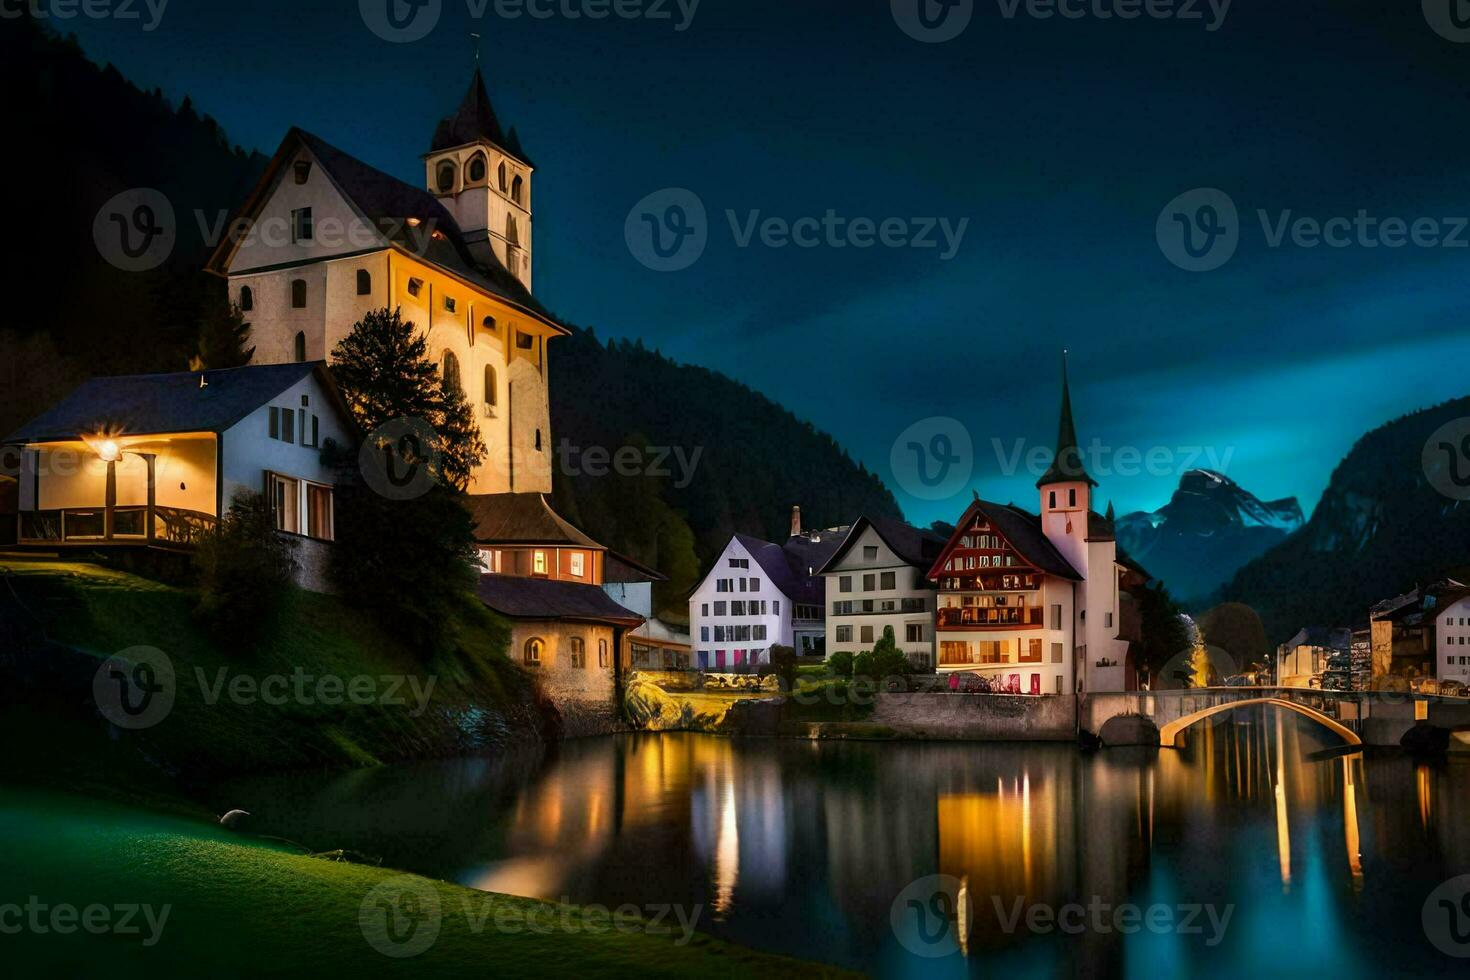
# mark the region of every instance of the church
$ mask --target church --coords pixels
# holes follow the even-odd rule
[[[938,651],[937,669],[941,674],[970,672],[984,676],[995,689],[1029,696],[1131,690],[1137,683],[1128,667],[1130,640],[1136,632],[1136,617],[1129,592],[1141,574],[1119,558],[1112,521],[1091,508],[1096,483],[1082,464],[1064,362],[1058,437],[1051,465],[1038,481],[1039,515],[1017,506],[973,499],[927,575],[938,587],[935,627]]]

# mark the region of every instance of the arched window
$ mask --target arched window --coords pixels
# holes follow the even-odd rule
[[[305,362],[307,358],[306,353],[306,338],[304,332],[298,332],[295,337],[294,344],[294,360],[297,362]]]
[[[483,182],[487,175],[487,162],[483,153],[477,153],[469,162],[466,169],[466,176],[468,181],[475,183]]]
[[[524,185],[523,178],[517,175],[512,182],[511,189],[511,196],[513,201],[518,204],[522,203],[523,185]]]
[[[371,295],[372,287],[372,280],[371,273],[365,269],[359,269],[356,273],[357,294],[361,296],[366,295]]]
[[[304,309],[307,304],[307,282],[303,279],[294,279],[291,283],[291,307],[297,309]]]
[[[486,406],[494,407],[497,403],[497,376],[493,366],[487,365],[484,370],[484,402]]]
[[[498,185],[501,192],[503,193],[507,191],[507,168],[503,161],[499,164],[498,171]]]
[[[484,331],[494,334],[497,329],[497,324],[495,318],[492,316],[485,316],[482,321],[482,327]]]
[[[453,352],[445,349],[442,359],[442,383],[445,391],[463,391],[462,386],[458,359]]]
[[[436,180],[438,191],[442,194],[450,193],[454,190],[457,169],[455,163],[449,160],[445,160],[438,165]]]
[[[539,666],[542,662],[545,647],[543,639],[533,637],[527,640],[524,646],[524,661],[527,666]]]
[[[242,286],[239,295],[239,307],[241,311],[251,311],[253,308],[253,292],[250,286]]]

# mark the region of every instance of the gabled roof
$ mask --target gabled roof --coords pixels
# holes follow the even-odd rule
[[[668,581],[667,576],[652,568],[626,555],[609,551],[605,557],[603,583],[625,583],[664,582]]]
[[[1074,581],[1083,581],[1082,577],[1061,554],[1044,533],[1039,517],[1011,504],[1000,504],[976,499],[967,509],[957,524],[955,531],[928,572],[928,578],[935,581],[943,575],[942,565],[978,514],[983,514],[997,534],[1006,540],[1020,556],[1040,571]]]
[[[532,165],[522,149],[513,128],[508,136],[504,133],[489,98],[481,71],[477,67],[468,89],[457,110],[438,124],[430,148],[430,153],[485,140],[491,143],[527,165]]]
[[[475,536],[478,543],[494,545],[535,545],[577,547],[602,551],[606,549],[557,514],[542,493],[501,493],[469,495],[464,500],[475,523]]]
[[[825,596],[825,581],[818,572],[841,542],[842,538],[836,534],[828,535],[819,533],[815,536],[793,535],[783,546],[744,534],[737,534],[732,538],[741,544],[761,568],[769,581],[793,603],[821,605]],[[700,585],[719,567],[715,566],[701,580]]]
[[[1064,351],[1062,369],[1062,398],[1059,423],[1059,430],[1053,459],[1050,468],[1037,482],[1038,487],[1067,482],[1084,482],[1092,486],[1097,485],[1084,468],[1078,442],[1072,409],[1065,356]]]
[[[78,386],[58,404],[5,438],[6,443],[70,440],[95,434],[160,434],[190,432],[222,432],[306,377],[315,374],[347,426],[353,427],[353,419],[323,362],[304,362],[206,371],[93,378]]]
[[[290,163],[303,146],[314,156],[325,175],[366,223],[381,232],[390,245],[518,307],[549,326],[569,333],[498,260],[487,266],[473,256],[455,219],[434,194],[368,165],[309,132],[293,127],[287,134],[235,219],[253,220],[257,216]],[[229,235],[223,238],[205,266],[208,271],[225,276],[242,236]],[[410,226],[409,218],[419,222]]]
[[[826,573],[842,560],[870,526],[883,542],[905,563],[928,572],[944,548],[947,539],[937,533],[917,528],[899,520],[888,518],[870,518],[863,516],[854,523],[838,547],[819,570],[818,574]]]
[[[478,596],[487,607],[505,616],[517,619],[550,620],[591,623],[635,628],[645,622],[643,617],[618,604],[601,587],[571,582],[497,574],[481,575],[477,589]]]

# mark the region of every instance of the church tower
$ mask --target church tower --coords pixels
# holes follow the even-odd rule
[[[1073,417],[1067,372],[1066,357],[1064,352],[1062,367],[1062,393],[1059,429],[1052,465],[1037,483],[1040,493],[1040,509],[1043,531],[1061,553],[1085,579],[1088,574],[1088,544],[1092,489],[1097,485],[1084,468]]]
[[[530,205],[532,165],[521,147],[514,128],[504,133],[490,101],[478,66],[457,112],[440,121],[425,161],[427,186],[453,216],[475,258],[489,267],[499,264],[512,273],[529,292],[532,282]]]

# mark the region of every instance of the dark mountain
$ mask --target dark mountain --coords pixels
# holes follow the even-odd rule
[[[1206,597],[1228,582],[1237,570],[1303,526],[1303,512],[1294,497],[1265,503],[1222,474],[1204,469],[1185,472],[1170,502],[1155,512],[1134,512],[1117,519],[1116,532],[1120,546],[1166,584],[1172,594],[1182,602]]]
[[[8,125],[31,146],[48,148],[33,171],[13,174],[0,194],[19,243],[0,267],[0,286],[11,301],[0,327],[0,435],[14,430],[89,376],[186,369],[197,350],[201,324],[224,309],[224,283],[201,271],[214,242],[209,234],[244,201],[268,160],[230,144],[220,126],[185,100],[175,107],[159,92],[142,92],[113,68],[90,63],[72,38],[61,38],[26,18],[0,18],[0,78],[5,86]],[[673,606],[710,558],[736,530],[784,542],[791,506],[800,504],[809,527],[849,523],[858,516],[898,517],[899,507],[878,478],[851,460],[835,441],[757,392],[713,371],[676,363],[635,343],[602,344],[590,330],[575,330],[551,349],[554,452],[564,445],[578,452],[557,457],[556,501],[564,514],[607,545],[660,568],[672,577],[661,596]],[[167,197],[175,213],[178,239],[164,264],[146,272],[126,272],[105,260],[93,238],[93,221],[104,202],[130,188],[156,188]],[[646,449],[633,476],[588,464],[583,454],[594,447],[612,454],[622,447]]]
[[[1271,643],[1279,643],[1303,626],[1349,626],[1366,622],[1371,604],[1448,576],[1462,579],[1470,561],[1470,503],[1441,494],[1430,482],[1424,459],[1426,443],[1442,425],[1470,417],[1470,398],[1463,398],[1399,418],[1363,436],[1336,469],[1318,507],[1305,527],[1241,569],[1223,591],[1224,598],[1249,604],[1262,614]]]

